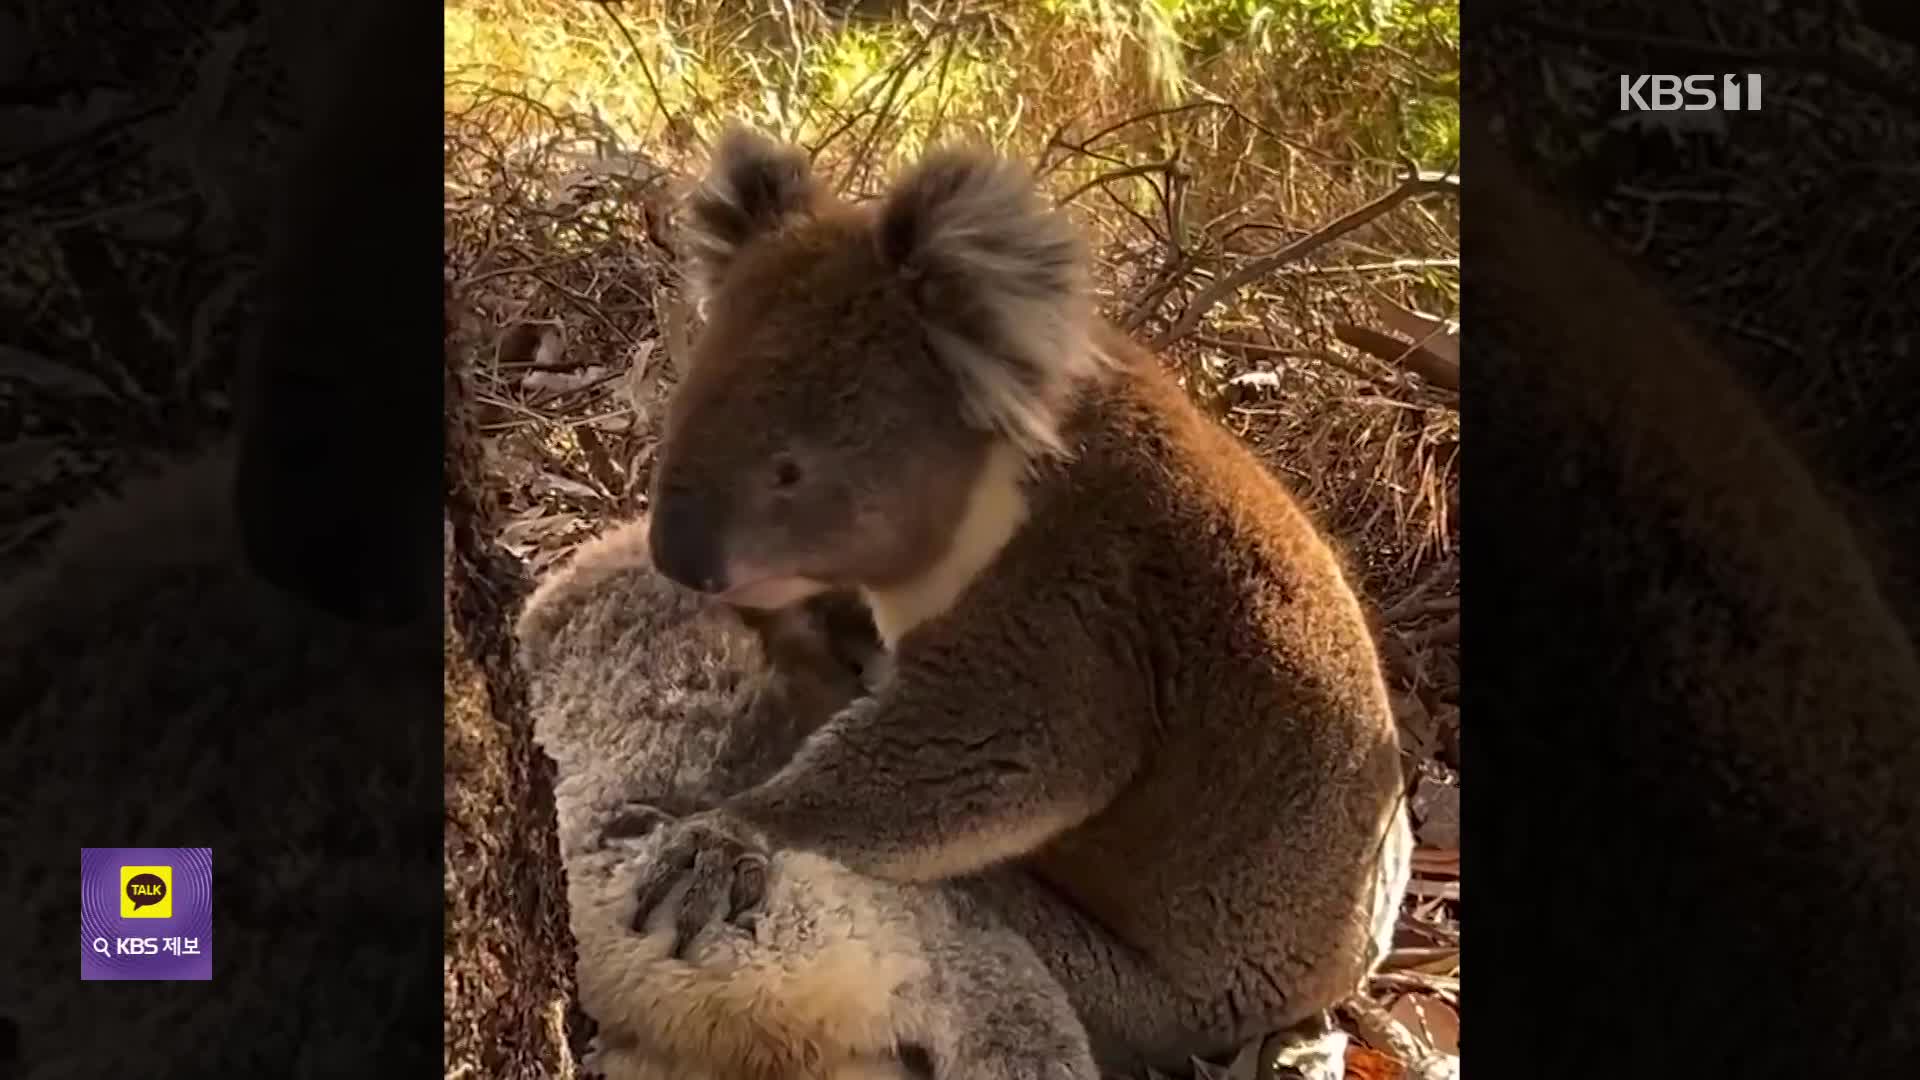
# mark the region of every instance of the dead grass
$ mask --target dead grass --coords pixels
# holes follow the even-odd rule
[[[1457,318],[1457,204],[1435,178],[1457,152],[1445,105],[1458,65],[1441,0],[1398,5],[1403,27],[1351,48],[1309,15],[1367,8],[1347,0],[1127,4],[1080,0],[1016,4],[850,5],[880,17],[841,19],[813,3],[655,2],[605,6],[561,0],[458,0],[447,7],[446,234],[449,276],[503,543],[538,573],[606,522],[642,510],[660,413],[691,318],[678,300],[671,241],[673,204],[719,126],[735,116],[805,144],[844,194],[865,198],[932,142],[971,137],[1025,160],[1095,240],[1102,304],[1109,316],[1162,348],[1197,400],[1245,438],[1291,485],[1342,546],[1374,608],[1399,713],[1414,757],[1424,859],[1406,917],[1406,948],[1375,988],[1383,1009],[1454,1009],[1458,985],[1458,822],[1458,585],[1459,418],[1456,393],[1339,341],[1335,324],[1371,325],[1374,299]],[[1419,192],[1321,242],[1315,233],[1405,184]]]

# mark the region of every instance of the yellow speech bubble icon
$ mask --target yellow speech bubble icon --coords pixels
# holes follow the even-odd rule
[[[172,914],[173,886],[173,868],[169,866],[122,866],[120,873],[120,915],[124,918],[170,918]]]

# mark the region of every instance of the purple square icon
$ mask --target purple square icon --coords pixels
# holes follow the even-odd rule
[[[81,858],[81,976],[83,980],[211,980],[211,850],[206,848],[83,848]]]

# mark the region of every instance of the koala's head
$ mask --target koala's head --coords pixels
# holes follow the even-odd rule
[[[1024,170],[984,152],[953,149],[931,153],[874,203],[840,203],[813,178],[806,152],[734,128],[719,140],[707,177],[688,203],[686,269],[709,320],[668,412],[652,490],[652,551],[664,575],[743,606],[777,607],[830,587],[885,588],[912,580],[939,559],[960,522],[974,484],[998,445],[1032,458],[1065,452],[1059,428],[1083,381],[1102,368],[1090,338],[1091,304],[1082,246],[1071,223],[1043,203]]]

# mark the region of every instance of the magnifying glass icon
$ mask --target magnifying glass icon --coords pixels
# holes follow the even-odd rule
[[[92,942],[92,948],[98,954],[104,956],[111,956],[107,939],[103,937],[95,937]]]

